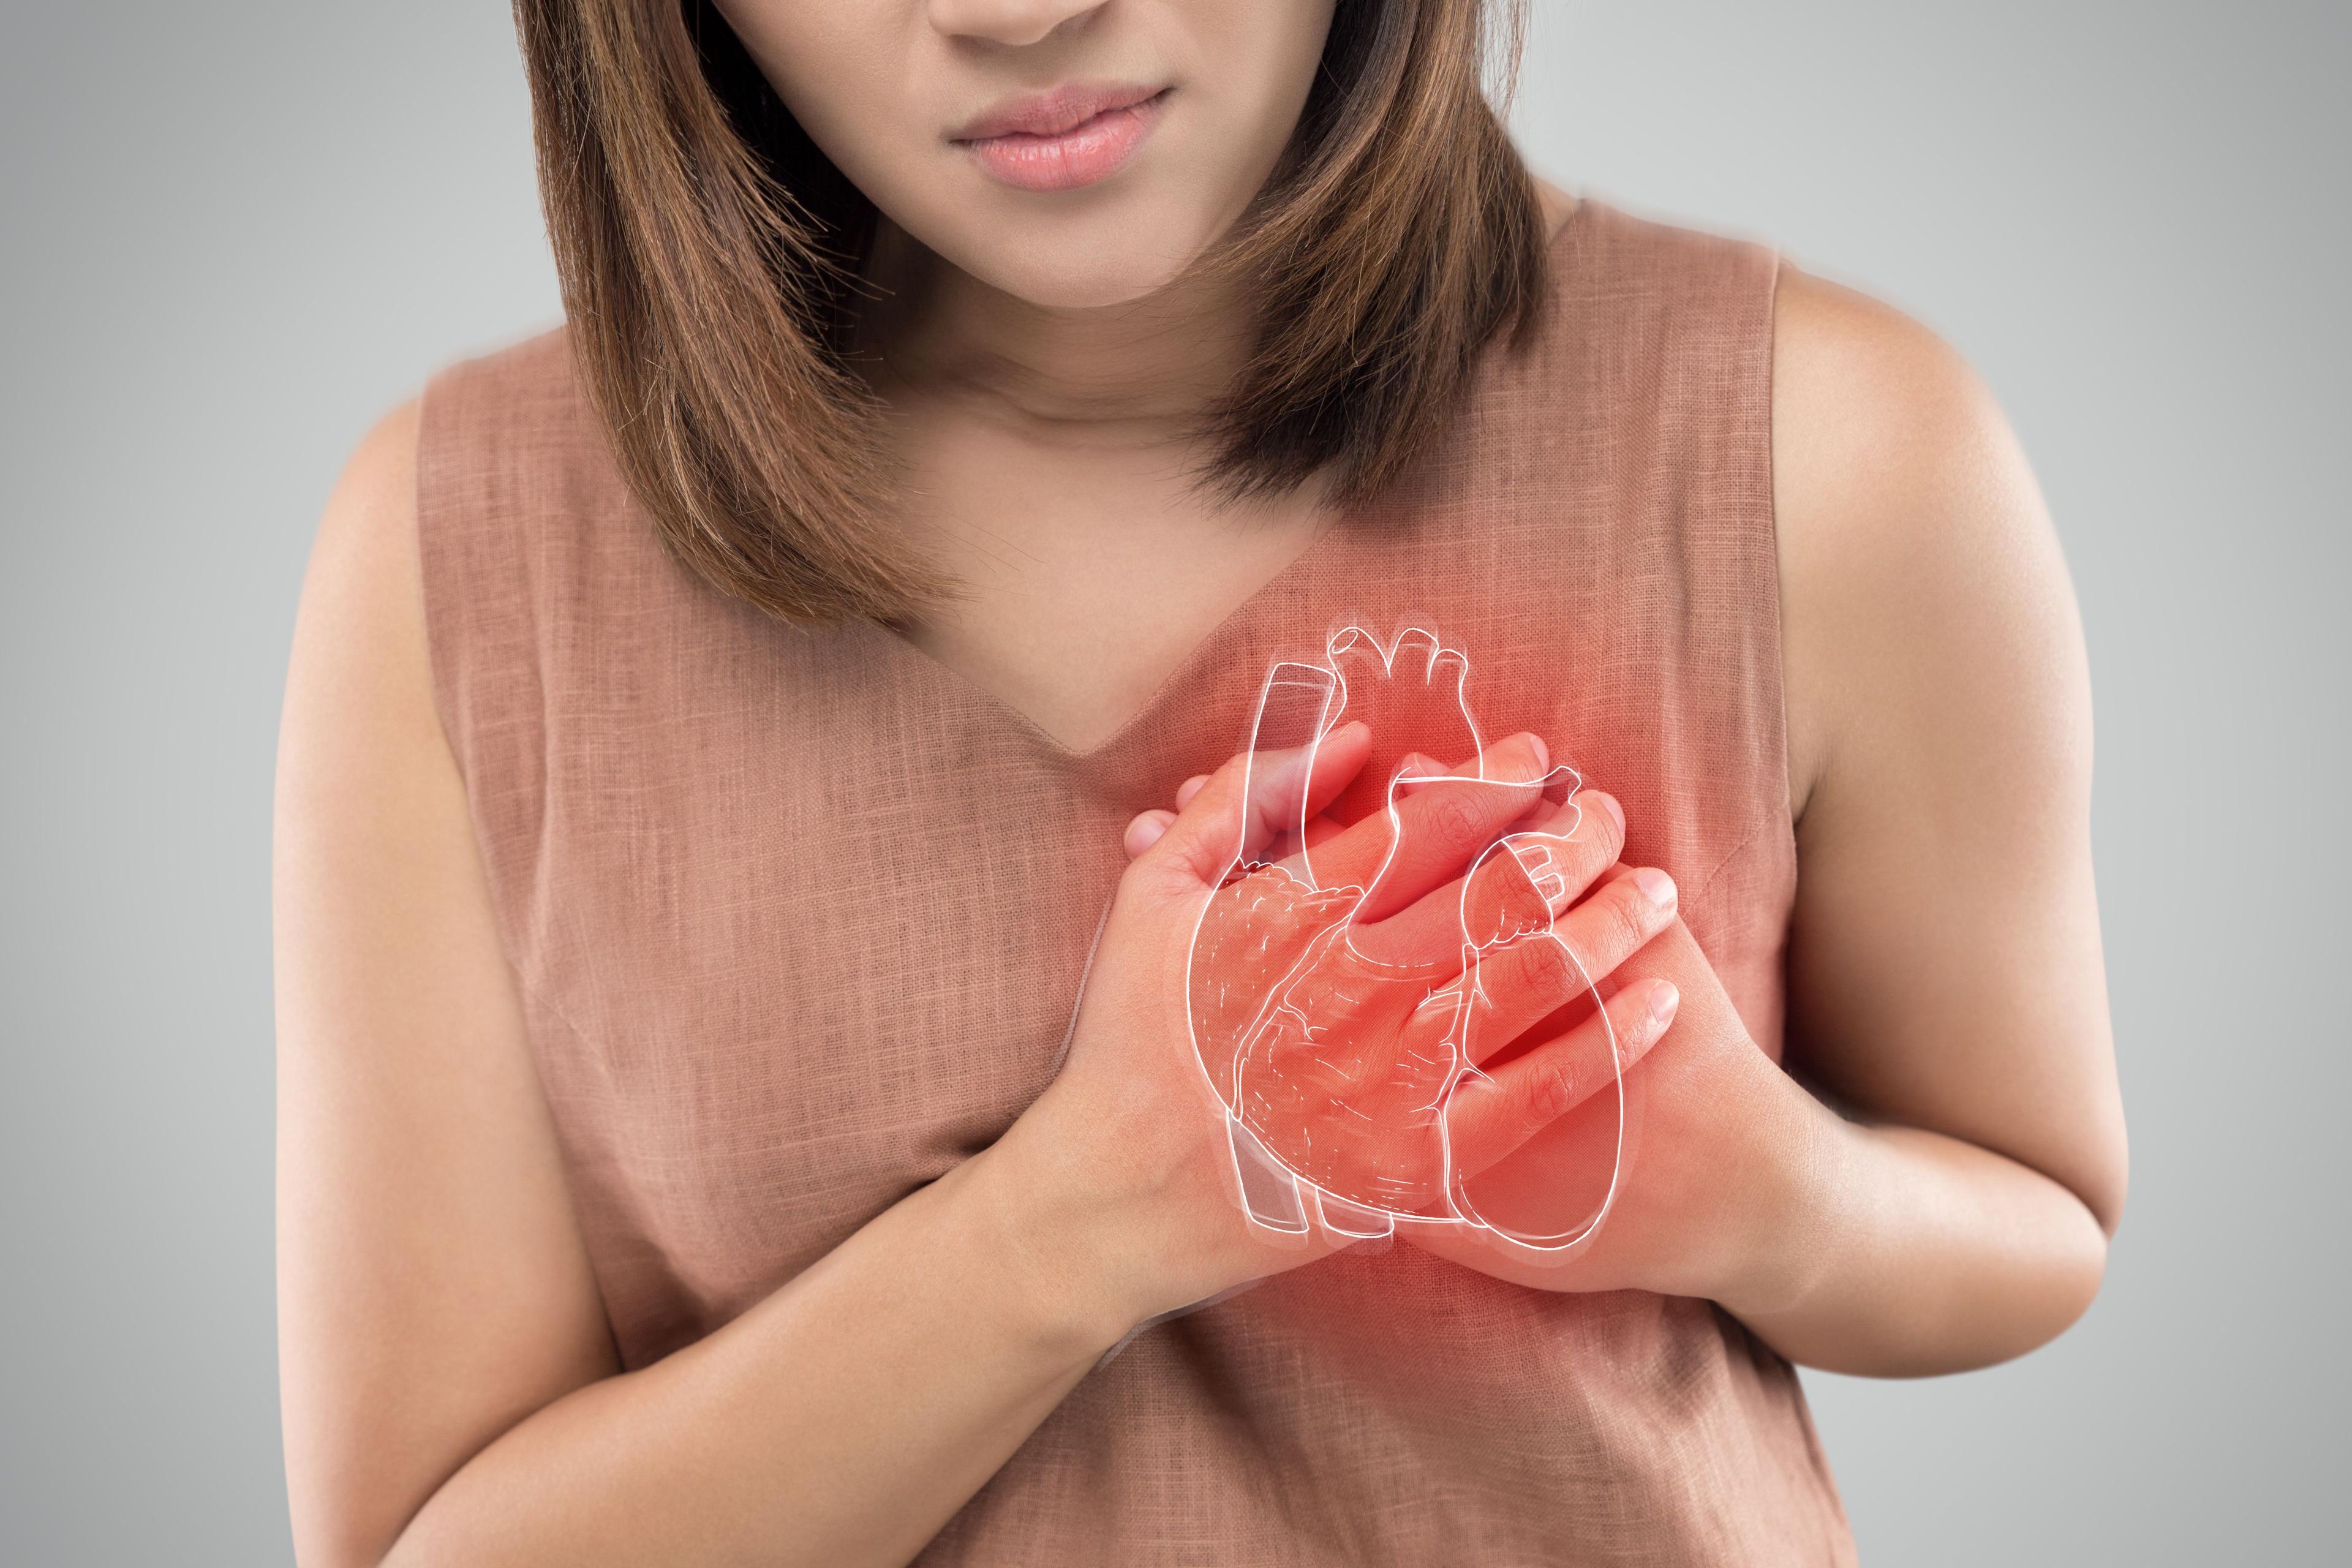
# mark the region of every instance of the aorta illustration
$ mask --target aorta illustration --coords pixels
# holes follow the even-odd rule
[[[1448,891],[1452,911],[1409,949],[1361,941],[1391,868],[1412,858],[1402,795],[1439,781],[1454,793],[1512,792],[1490,816],[1504,821],[1569,804],[1580,780],[1563,766],[1537,780],[1481,777],[1482,742],[1469,705],[1467,658],[1425,630],[1408,629],[1386,643],[1352,626],[1329,638],[1321,663],[1277,663],[1262,687],[1250,740],[1251,757],[1313,746],[1353,718],[1372,724],[1374,757],[1323,814],[1325,828],[1384,818],[1388,836],[1377,868],[1316,854],[1317,825],[1299,819],[1254,858],[1235,853],[1195,932],[1186,985],[1192,1037],[1202,1071],[1226,1111],[1242,1197],[1255,1224],[1297,1234],[1318,1224],[1339,1237],[1381,1238],[1402,1225],[1458,1226],[1547,1251],[1573,1246],[1597,1227],[1613,1197],[1622,1148],[1623,1113],[1619,1084],[1581,1119],[1585,1139],[1606,1138],[1606,1182],[1595,1192],[1513,1193],[1507,1223],[1484,1213],[1475,1152],[1456,1150],[1449,1113],[1456,1096],[1483,1078],[1478,1066],[1511,1042],[1483,1037],[1479,966],[1513,943],[1554,941],[1553,921],[1568,892],[1540,835],[1504,831],[1475,855]],[[1460,773],[1404,758],[1474,759]]]

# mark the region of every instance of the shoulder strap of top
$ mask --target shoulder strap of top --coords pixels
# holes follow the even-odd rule
[[[1705,787],[1708,811],[1673,829],[1688,841],[1655,847],[1686,886],[1722,876],[1772,900],[1794,870],[1787,809],[1770,458],[1771,313],[1778,257],[1765,246],[1637,217],[1587,196],[1554,239],[1547,310],[1525,343],[1485,354],[1457,426],[1413,479],[1370,509],[1409,513],[1397,536],[1445,534],[1445,555],[1398,556],[1400,569],[1446,560],[1428,605],[1449,625],[1483,627],[1482,646],[1569,649],[1622,766],[1654,767],[1670,795]],[[623,481],[560,329],[442,372],[426,387],[420,433],[417,507],[436,700],[467,783],[518,969],[535,973],[546,920],[532,897],[549,840],[551,775],[577,766],[567,716],[674,646],[705,644],[751,611],[699,587],[668,555]]]
[[[1573,319],[1596,325],[1595,338],[1570,350],[1581,406],[1568,416],[1583,438],[1608,443],[1613,456],[1603,494],[1647,536],[1606,580],[1617,599],[1647,618],[1640,652],[1657,670],[1659,755],[1665,798],[1691,800],[1690,822],[1706,826],[1705,851],[1678,865],[1687,921],[1722,974],[1755,1038],[1777,1058],[1784,1013],[1781,966],[1795,890],[1796,848],[1789,797],[1780,575],[1771,454],[1774,313],[1781,256],[1764,242],[1652,220],[1604,206],[1582,237],[1562,282]]]
[[[1546,316],[1523,345],[1488,353],[1456,428],[1414,481],[1387,501],[1402,531],[1432,527],[1444,581],[1429,586],[1433,613],[1492,648],[1487,690],[1571,694],[1565,719],[1608,775],[1592,781],[1650,804],[1628,849],[1677,876],[1688,921],[1712,956],[1762,978],[1773,968],[1793,887],[1771,455],[1771,371],[1778,251],[1759,242],[1642,217],[1587,196],[1554,239]],[[1778,1029],[1777,990],[1759,981],[1741,1007],[1762,1040]],[[1494,717],[1495,728],[1539,727],[1552,709]]]
[[[426,629],[436,706],[464,779],[510,961],[529,976],[535,940],[521,911],[544,843],[552,737],[547,695],[582,668],[577,643],[602,617],[588,612],[591,597],[605,602],[628,584],[606,580],[614,568],[645,570],[644,552],[630,543],[642,526],[593,410],[576,383],[567,333],[558,328],[488,355],[449,366],[431,378],[423,395],[418,440],[416,507]]]

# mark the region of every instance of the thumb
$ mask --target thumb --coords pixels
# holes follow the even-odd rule
[[[1152,875],[1171,877],[1189,889],[1216,887],[1236,862],[1259,856],[1278,836],[1322,810],[1361,769],[1370,753],[1370,727],[1355,721],[1300,747],[1239,753],[1216,771],[1134,865]]]

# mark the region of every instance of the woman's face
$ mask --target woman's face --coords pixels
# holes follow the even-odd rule
[[[954,266],[1012,295],[1047,307],[1100,306],[1135,300],[1171,281],[1229,228],[1268,178],[1295,128],[1320,58],[1335,0],[719,0],[720,9],[812,139],[888,218]]]

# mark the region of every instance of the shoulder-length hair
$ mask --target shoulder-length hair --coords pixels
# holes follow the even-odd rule
[[[576,362],[624,477],[677,558],[715,586],[787,620],[901,622],[957,590],[895,527],[877,403],[842,353],[876,210],[803,132],[709,0],[514,0],[532,95],[539,176]],[[1524,331],[1542,300],[1546,247],[1533,183],[1484,90],[1490,57],[1515,73],[1523,0],[1339,0],[1323,60],[1286,158],[1224,251],[1259,300],[1255,352],[1200,432],[1214,455],[1201,477],[1227,498],[1277,493],[1328,468],[1335,500],[1358,501],[1393,479],[1441,432],[1481,349],[1507,326]]]

